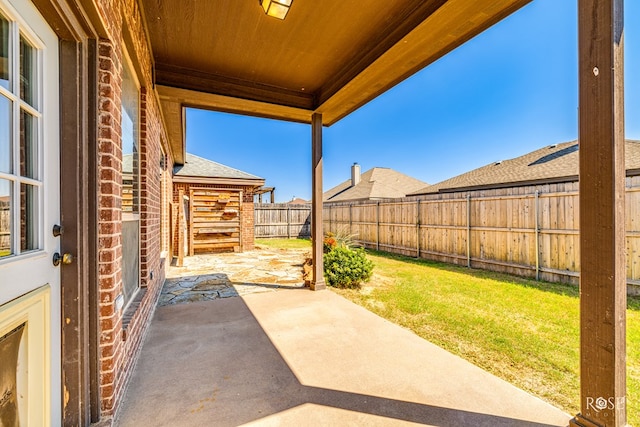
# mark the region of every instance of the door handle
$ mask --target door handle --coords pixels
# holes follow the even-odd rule
[[[64,227],[60,225],[57,224],[53,226],[52,233],[54,237],[56,237],[61,236],[64,232]]]
[[[54,253],[52,261],[54,266],[59,266],[61,263],[67,265],[72,264],[73,260],[73,255],[70,253],[64,253],[62,256],[60,253],[56,252],[57,253]]]

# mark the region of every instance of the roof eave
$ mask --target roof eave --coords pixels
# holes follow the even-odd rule
[[[265,179],[260,178],[252,179],[228,178],[206,177],[191,176],[176,175],[172,178],[174,183],[206,184],[215,185],[228,185],[239,186],[260,187],[265,184]]]
[[[216,75],[214,70],[196,73],[175,67],[160,70],[156,82],[167,124],[170,142],[176,163],[183,163],[185,136],[184,108],[189,106],[239,114],[298,122],[309,123],[313,113],[323,113],[323,125],[330,126],[370,101],[525,5],[532,0],[502,0],[492,2],[478,14],[478,4],[465,0],[448,0],[415,27],[408,26],[403,36],[395,34],[392,46],[347,66],[335,75],[327,76],[328,83],[315,93],[282,93],[282,89],[261,85],[259,81],[244,82],[226,79]]]
[[[578,175],[570,175],[568,176],[550,178],[521,181],[478,185],[461,187],[440,188],[438,191],[422,191],[408,194],[407,196],[414,196],[429,195],[445,193],[450,193],[496,189],[540,185],[573,182],[578,182]]]

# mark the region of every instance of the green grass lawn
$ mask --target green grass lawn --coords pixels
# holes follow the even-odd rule
[[[420,336],[561,408],[571,414],[579,412],[579,303],[577,287],[573,286],[541,282],[500,274],[381,253],[369,252],[375,265],[373,281],[361,290],[337,290],[340,294],[391,321],[412,330]],[[628,412],[630,425],[640,425],[640,299],[628,299]]]
[[[255,246],[263,246],[272,248],[295,249],[311,249],[311,243],[310,239],[306,238],[284,239],[276,238],[278,239],[255,239]]]
[[[360,290],[335,290],[339,294],[430,341],[568,412],[573,415],[579,411],[579,295],[577,286],[540,282],[507,275],[371,251],[369,255],[375,266],[373,279]],[[631,426],[640,426],[640,298],[629,298],[627,316],[627,349],[628,421]],[[259,245],[283,248],[310,248],[310,240],[292,239],[266,239],[255,241]]]

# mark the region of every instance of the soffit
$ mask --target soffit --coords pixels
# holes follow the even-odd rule
[[[174,104],[309,123],[312,112],[322,112],[324,124],[330,125],[411,75],[530,1],[526,0],[327,0],[318,1],[295,0],[285,21],[264,15],[258,0],[140,0],[149,32],[154,57],[156,82],[162,102],[166,121],[184,126],[183,114]],[[184,129],[170,131],[173,147],[182,151],[173,153],[179,163],[184,154]]]

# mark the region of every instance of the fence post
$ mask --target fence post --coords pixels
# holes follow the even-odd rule
[[[471,197],[469,193],[467,196],[467,253],[467,267],[470,268],[471,266],[471,201]]]
[[[290,205],[287,205],[287,238],[290,239],[291,237],[291,209]]]
[[[420,239],[421,235],[420,231],[421,223],[421,217],[420,200],[419,198],[416,202],[417,206],[416,225],[416,258],[420,258]]]
[[[332,223],[333,225],[332,218],[332,205],[329,205],[329,232],[333,232],[333,230]]]
[[[535,261],[536,281],[540,280],[539,273],[540,273],[539,256],[539,237],[540,233],[539,220],[539,191],[535,190],[535,201],[534,205],[535,215],[535,219],[534,223],[535,229]]]
[[[350,202],[349,207],[349,234],[350,236],[353,235],[352,224],[352,205]]]
[[[376,225],[376,250],[380,251],[380,203],[378,200],[377,204]]]

